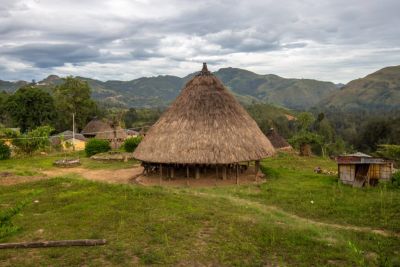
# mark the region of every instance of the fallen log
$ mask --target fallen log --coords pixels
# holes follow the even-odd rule
[[[0,243],[0,249],[19,248],[36,248],[57,247],[78,246],[94,246],[103,245],[107,244],[105,239],[82,239],[80,240],[68,240],[46,241],[30,242],[8,243]]]

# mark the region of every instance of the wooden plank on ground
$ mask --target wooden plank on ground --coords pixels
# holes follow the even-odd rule
[[[68,240],[46,241],[30,242],[8,243],[0,243],[0,249],[6,249],[27,248],[36,248],[57,247],[82,246],[94,246],[105,245],[107,240],[103,239],[82,239],[80,240]]]

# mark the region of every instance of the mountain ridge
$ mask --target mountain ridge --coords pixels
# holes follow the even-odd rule
[[[232,67],[222,68],[213,72],[242,103],[249,104],[255,102],[264,102],[292,109],[304,110],[316,106],[334,106],[345,109],[364,108],[369,105],[373,108],[379,108],[392,107],[400,103],[396,88],[400,87],[399,77],[400,73],[400,66],[391,66],[379,70],[364,77],[351,81],[345,85],[311,79],[286,78],[273,74],[258,74],[248,70]],[[182,77],[170,75],[161,75],[149,77],[142,77],[128,81],[112,80],[103,81],[86,77],[77,76],[77,78],[87,81],[92,89],[92,95],[94,99],[123,107],[158,107],[167,106],[176,98],[187,81],[199,72],[195,72]],[[63,81],[58,75],[50,75],[36,84],[48,90]],[[0,81],[0,89],[9,92],[15,91],[18,87],[28,83],[23,81],[15,82]]]

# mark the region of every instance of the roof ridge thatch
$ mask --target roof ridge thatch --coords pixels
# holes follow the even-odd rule
[[[149,130],[147,134],[134,153],[135,158],[146,162],[161,163],[200,164],[226,164],[261,159],[274,154],[274,148],[268,139],[261,131],[255,122],[234,97],[224,86],[220,80],[209,71],[204,63],[202,71],[188,82],[172,105]]]

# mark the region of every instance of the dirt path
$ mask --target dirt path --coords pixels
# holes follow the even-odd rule
[[[12,175],[8,175],[6,176],[1,176],[0,179],[0,185],[8,186],[22,183],[26,183],[36,181],[51,178],[43,175],[41,176],[20,176]]]
[[[356,231],[357,232],[372,233],[388,237],[392,236],[400,238],[400,233],[388,231],[387,230],[375,229],[368,227],[362,227],[351,225],[344,225],[332,223],[321,222],[299,216],[285,211],[275,206],[269,205],[264,205],[260,203],[236,197],[224,195],[217,195],[208,193],[200,192],[191,192],[192,194],[214,198],[221,198],[226,199],[237,205],[246,206],[251,207],[263,213],[277,212],[277,214],[285,216],[298,222],[319,226],[339,229],[346,230]]]
[[[48,170],[43,172],[46,176],[53,177],[65,175],[70,174],[77,174],[87,179],[97,181],[112,183],[119,183],[126,184],[131,183],[133,178],[139,175],[143,172],[143,167],[137,167],[124,169],[110,170],[95,170],[87,169],[80,167],[75,168],[58,169],[54,169]]]

